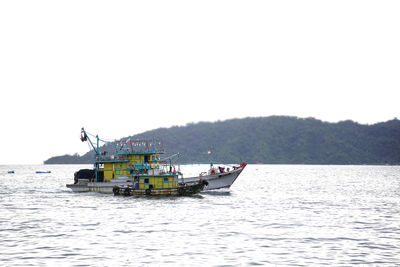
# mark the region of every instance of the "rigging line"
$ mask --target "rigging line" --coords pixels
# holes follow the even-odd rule
[[[163,161],[169,159],[174,158],[172,157],[180,156],[180,153],[175,153],[177,154],[174,154],[168,157],[162,159]]]
[[[111,143],[111,144],[118,141],[114,140],[109,139],[111,140],[109,140],[101,138],[99,138],[99,142],[100,141],[104,143],[108,143],[106,144]],[[90,136],[97,139],[98,137],[98,135],[95,135],[90,133],[86,131],[85,131],[87,135],[91,135]]]
[[[85,133],[88,135],[92,136],[92,137],[96,138],[96,136],[90,133],[85,130]]]
[[[90,151],[92,151],[92,148],[89,142],[85,142],[88,144],[89,150]]]
[[[94,138],[98,138],[98,135],[95,135],[86,131],[85,131],[87,135],[89,135],[93,137]],[[108,141],[104,139],[100,138],[99,139],[100,141],[105,142],[111,142],[113,141]]]

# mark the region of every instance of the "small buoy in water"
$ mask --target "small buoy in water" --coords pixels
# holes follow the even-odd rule
[[[10,174],[13,174],[14,172],[15,171],[11,170],[7,172]]]

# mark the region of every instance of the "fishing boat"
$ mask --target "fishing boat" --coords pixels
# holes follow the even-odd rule
[[[161,157],[164,153],[163,142],[157,139],[147,140],[122,140],[111,142],[103,140],[87,132],[82,127],[81,134],[81,141],[88,142],[90,148],[94,150],[94,169],[84,169],[80,170],[74,174],[74,183],[65,185],[74,192],[87,192],[91,191],[105,193],[112,193],[116,195],[190,195],[198,193],[203,190],[208,190],[220,188],[229,188],[247,164],[243,163],[230,169],[215,168],[211,162],[210,166],[210,170],[206,172],[202,172],[199,176],[184,178],[182,173],[172,163],[171,159],[178,154],[162,159]],[[96,138],[96,143],[93,143],[90,137]],[[106,145],[100,146],[100,142]]]

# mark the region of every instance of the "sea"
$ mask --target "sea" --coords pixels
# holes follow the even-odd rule
[[[65,185],[73,182],[73,172],[91,165],[0,165],[0,266],[326,266],[400,266],[400,166],[331,166],[309,165],[248,165],[229,190],[217,190],[186,197],[127,197],[96,193],[72,193]],[[181,171],[191,175],[207,169],[207,165],[183,166]],[[51,171],[51,173],[36,173],[36,171]]]

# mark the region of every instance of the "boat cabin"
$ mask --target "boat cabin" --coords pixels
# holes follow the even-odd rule
[[[134,184],[136,189],[161,189],[176,188],[178,184],[178,173],[170,166],[160,160],[160,157],[163,152],[161,149],[157,149],[155,145],[156,141],[154,140],[137,140],[133,141],[125,141],[120,152],[110,155],[106,152],[100,153],[96,155],[95,164],[95,176],[96,182],[111,182],[123,179],[132,181]],[[159,140],[156,142],[162,144]]]

